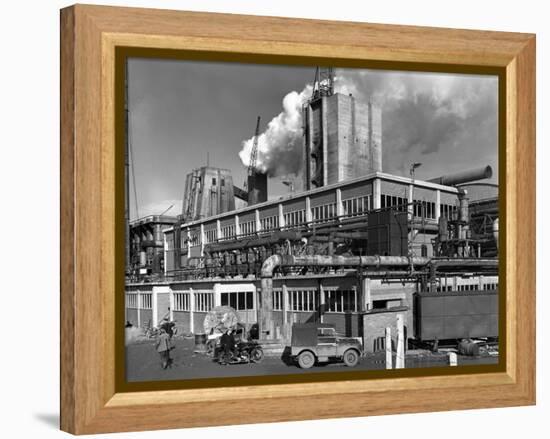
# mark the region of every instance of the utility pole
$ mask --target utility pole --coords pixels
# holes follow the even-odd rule
[[[411,185],[411,205],[410,214],[411,234],[408,245],[408,254],[410,261],[410,268],[411,274],[414,270],[414,267],[412,263],[413,253],[413,243],[415,235],[414,234],[414,213],[415,208],[414,199],[415,174],[415,170],[423,164],[421,163],[412,163],[410,167]]]

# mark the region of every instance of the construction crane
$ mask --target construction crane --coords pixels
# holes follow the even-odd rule
[[[250,159],[248,167],[248,178],[244,185],[246,188],[247,186],[250,188],[255,186],[249,184],[254,182],[256,171],[257,162],[258,146],[258,142],[260,126],[260,116],[257,117],[257,122],[252,146]]]
[[[311,100],[316,100],[323,96],[330,96],[334,94],[334,69],[331,67],[317,67],[316,69],[315,76],[312,93]]]

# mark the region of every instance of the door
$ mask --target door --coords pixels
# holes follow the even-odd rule
[[[333,328],[317,328],[317,337],[318,341],[317,346],[317,357],[333,357],[337,355],[337,350],[336,335]]]

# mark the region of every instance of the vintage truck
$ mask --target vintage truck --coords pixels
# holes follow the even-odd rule
[[[291,357],[296,360],[299,366],[304,369],[310,368],[317,362],[343,361],[346,366],[353,367],[358,364],[363,351],[361,342],[359,338],[342,337],[337,335],[334,326],[328,324],[316,323],[306,323],[302,324],[294,324],[292,328],[291,347]]]

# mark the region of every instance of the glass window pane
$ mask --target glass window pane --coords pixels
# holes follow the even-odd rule
[[[238,292],[237,295],[238,295],[237,302],[237,309],[242,310],[244,310],[246,305],[245,300],[245,292]]]

